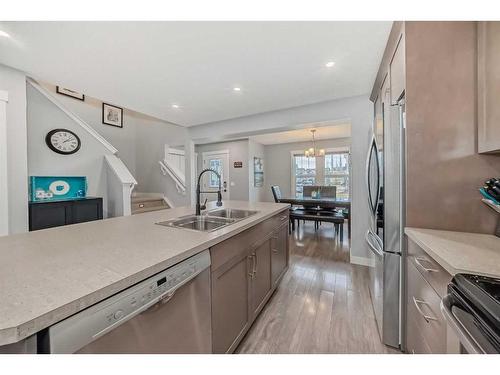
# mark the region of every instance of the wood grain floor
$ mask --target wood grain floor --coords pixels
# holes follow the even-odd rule
[[[290,267],[277,290],[237,349],[237,353],[395,353],[399,352],[383,345],[380,341],[368,291],[368,273],[366,267],[349,264],[349,246],[346,238],[342,245],[334,236],[332,225],[324,223],[316,233],[312,223],[305,223],[290,236]]]

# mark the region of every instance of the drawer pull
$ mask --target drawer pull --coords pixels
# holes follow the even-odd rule
[[[433,321],[437,321],[438,319],[432,316],[426,315],[422,310],[420,306],[420,304],[423,304],[428,305],[428,303],[422,300],[417,299],[414,297],[412,297],[416,308],[419,313],[425,320],[428,324],[431,320]]]
[[[436,269],[430,268],[425,267],[421,262],[422,261],[427,261],[428,263],[428,260],[424,258],[420,257],[414,257],[415,261],[419,267],[420,266],[425,272],[440,272]]]
[[[280,217],[280,220],[283,221],[287,219],[288,215],[284,215]]]
[[[253,279],[255,274],[255,257],[253,254],[246,257],[250,260],[251,258],[252,262],[252,265],[251,270],[248,275]]]

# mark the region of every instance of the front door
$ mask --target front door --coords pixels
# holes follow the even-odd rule
[[[214,151],[212,152],[203,152],[203,169],[209,168],[218,172],[221,176],[222,192],[222,200],[229,200],[229,151]],[[219,186],[217,176],[212,173],[204,173],[202,191],[217,191]],[[206,197],[210,201],[216,200],[218,194],[204,194],[203,201]]]

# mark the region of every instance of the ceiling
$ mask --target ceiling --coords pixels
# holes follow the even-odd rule
[[[345,97],[370,93],[390,30],[392,22],[332,22],[0,22],[0,30],[8,33],[10,37],[0,36],[0,62],[26,72],[31,76],[125,107],[185,126],[190,126]],[[324,65],[331,60],[336,63],[329,69]],[[241,91],[235,92],[233,87],[240,87]]]
[[[312,141],[311,129],[298,129],[288,131],[251,136],[250,139],[262,144],[267,145],[288,143],[297,142]],[[351,136],[351,128],[350,124],[336,124],[338,125],[317,127],[315,134],[315,140],[322,140],[340,138],[347,138]]]

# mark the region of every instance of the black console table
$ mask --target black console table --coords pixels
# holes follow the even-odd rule
[[[29,202],[29,230],[31,231],[72,224],[103,219],[103,207],[102,198],[94,197],[81,198],[83,199],[60,201],[34,202]]]

